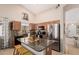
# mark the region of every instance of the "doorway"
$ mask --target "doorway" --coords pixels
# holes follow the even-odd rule
[[[79,7],[76,8],[74,8],[74,6],[77,6],[77,5],[74,5],[73,8],[70,9],[66,11],[65,11],[65,52],[66,52],[66,54],[69,54],[69,55],[79,55]],[[72,6],[72,5],[71,5]]]

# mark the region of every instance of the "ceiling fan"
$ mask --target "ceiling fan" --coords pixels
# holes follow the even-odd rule
[[[57,4],[56,9],[60,7],[60,4]]]

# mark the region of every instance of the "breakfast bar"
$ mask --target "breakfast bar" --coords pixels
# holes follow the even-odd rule
[[[51,53],[52,49],[51,51],[51,46],[54,41],[53,40],[43,39],[40,40],[36,39],[36,41],[32,42],[29,41],[29,38],[21,38],[16,40],[20,41],[22,46],[32,52],[33,54],[38,55],[46,55],[53,54]]]

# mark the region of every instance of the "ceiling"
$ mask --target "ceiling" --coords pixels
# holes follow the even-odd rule
[[[56,8],[57,4],[23,4],[24,7],[34,14],[38,14],[47,10],[52,8]]]

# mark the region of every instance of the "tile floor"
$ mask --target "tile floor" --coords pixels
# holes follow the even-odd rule
[[[66,55],[79,55],[79,48],[74,48],[73,46],[69,46],[69,48],[66,52]],[[14,48],[13,50],[13,48],[10,48],[6,49],[0,50],[0,55],[13,55]],[[53,49],[52,51],[52,55],[64,55],[62,53],[54,51]]]
[[[13,48],[10,48],[6,49],[0,50],[0,55],[13,55],[14,48],[13,50]]]
[[[10,48],[6,49],[0,50],[0,55],[13,55],[14,48],[13,50],[13,48]],[[52,50],[52,55],[60,55],[62,53],[57,52]]]
[[[74,45],[74,39],[72,38],[66,38],[66,44],[65,42],[66,50],[66,54],[73,55],[79,55],[79,48]]]
[[[79,48],[76,48],[70,45],[69,45],[66,50],[66,53],[64,55],[79,55]],[[6,49],[0,50],[0,55],[13,55],[14,48],[13,50],[13,48],[10,48]],[[63,55],[62,53],[54,51],[53,49],[52,51],[52,55]],[[69,47],[69,48],[68,49],[68,47]]]

